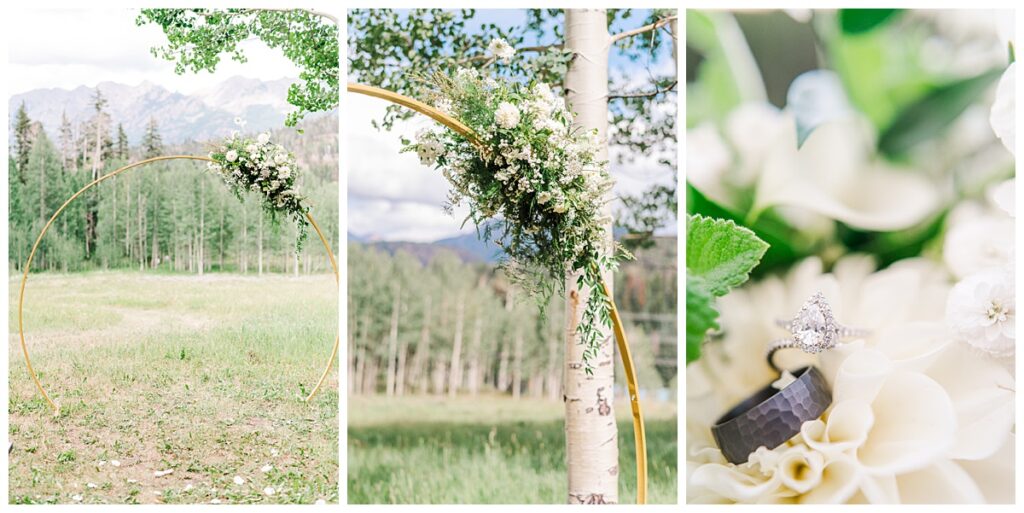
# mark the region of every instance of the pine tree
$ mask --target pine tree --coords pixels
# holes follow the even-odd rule
[[[16,114],[15,127],[15,149],[17,173],[18,178],[21,183],[25,182],[24,170],[27,166],[32,144],[32,121],[28,116],[23,100]]]
[[[115,157],[122,160],[128,159],[129,153],[128,149],[129,147],[128,138],[122,123],[118,123],[117,134],[117,139]]]
[[[158,125],[155,119],[151,117],[147,125],[142,141],[143,158],[151,158],[162,155],[163,150],[162,139],[158,129]]]

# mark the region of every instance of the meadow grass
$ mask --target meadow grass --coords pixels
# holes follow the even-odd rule
[[[420,396],[393,398],[355,396],[348,399],[348,502],[353,504],[376,503],[407,504],[448,503],[498,504],[564,503],[566,495],[565,445],[562,402],[531,399],[514,400],[506,396],[489,395],[476,398],[462,397],[452,399]],[[645,403],[649,466],[648,503],[677,504],[677,431],[675,403]],[[621,503],[632,503],[635,499],[635,481],[636,477],[633,430],[627,402],[620,399],[617,404],[620,458],[619,497]]]
[[[9,398],[10,439],[15,445],[9,457],[9,495],[11,503],[305,503],[338,501],[337,368],[310,405],[301,400],[320,376],[337,332],[337,290],[330,275],[300,277],[217,275],[195,276],[146,274],[127,272],[100,272],[68,275],[31,275],[25,305],[26,340],[41,382],[62,410],[56,418],[35,388],[25,368],[17,334],[17,280],[10,281]],[[155,472],[169,470],[174,472],[157,478]]]

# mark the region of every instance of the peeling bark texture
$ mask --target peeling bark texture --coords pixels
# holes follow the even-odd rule
[[[598,356],[592,361],[593,375],[588,376],[582,363],[583,346],[579,342],[576,329],[591,290],[576,288],[576,275],[567,277],[567,309],[565,352],[565,420],[568,485],[567,502],[575,504],[609,504],[618,502],[618,450],[612,391],[614,383],[614,348],[611,329],[603,328]],[[565,15],[565,48],[574,53],[564,83],[569,110],[575,112],[575,124],[583,130],[597,130],[601,139],[606,141],[608,126],[608,57],[611,40],[607,27],[606,11],[602,9],[568,9]],[[607,148],[605,144],[597,160],[608,160]],[[611,245],[611,223],[606,226],[609,249]],[[605,213],[610,220],[610,202],[606,202]],[[611,276],[605,276],[606,282],[611,283]]]

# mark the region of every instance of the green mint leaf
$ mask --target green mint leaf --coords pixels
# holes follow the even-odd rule
[[[702,279],[688,275],[686,281],[686,361],[687,365],[699,358],[701,354],[701,348],[706,334],[709,330],[718,329],[717,319],[718,313],[712,305],[713,297]]]
[[[709,293],[714,296],[723,296],[731,289],[745,282],[749,274],[758,264],[769,246],[748,229],[738,226],[733,221],[707,218],[699,215],[687,217],[687,245],[686,252],[687,286],[689,290],[691,277],[700,278]]]

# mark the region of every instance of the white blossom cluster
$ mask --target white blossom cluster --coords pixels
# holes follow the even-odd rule
[[[482,148],[461,134],[446,130],[421,130],[404,150],[416,152],[422,164],[439,168],[452,185],[451,205],[466,203],[470,207],[472,219],[481,227],[499,223],[501,234],[494,239],[504,250],[511,269],[527,269],[526,276],[549,282],[562,281],[566,272],[581,271],[593,286],[600,281],[600,270],[614,266],[613,248],[604,228],[609,219],[601,213],[613,184],[606,162],[600,158],[605,143],[596,133],[574,129],[572,113],[546,83],[524,84],[487,77],[473,69],[460,69],[452,76],[434,77],[435,90],[430,100],[433,105],[471,128]],[[502,42],[491,43],[491,52],[501,57]],[[595,304],[588,314],[600,318],[603,307]],[[594,303],[605,303],[599,297]]]
[[[296,184],[298,173],[294,155],[278,144],[272,143],[268,133],[261,133],[254,139],[243,136],[236,131],[208,156],[214,161],[208,164],[209,170],[219,175],[241,200],[242,192],[252,192],[260,196],[264,210],[273,216],[280,213],[290,216],[296,223],[300,230],[300,243],[305,237],[305,214],[308,210],[306,199],[299,194]]]

